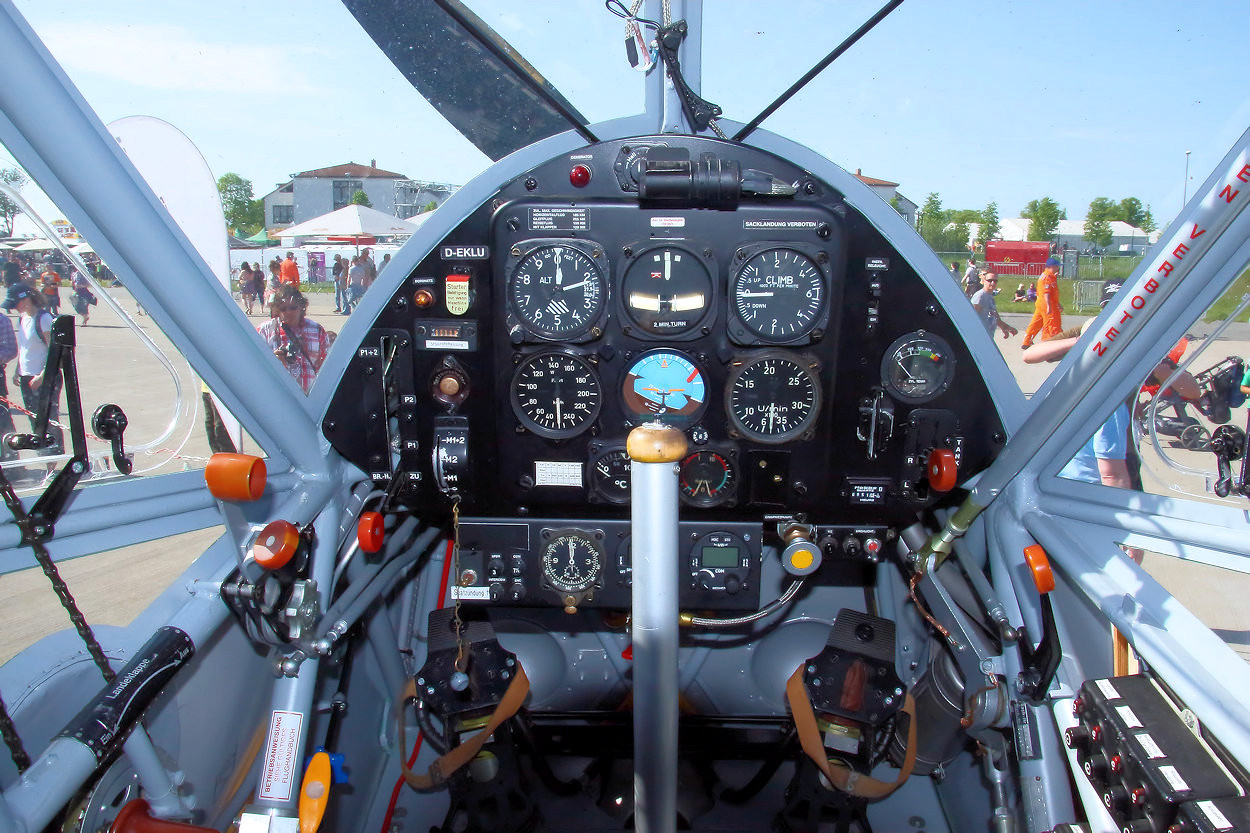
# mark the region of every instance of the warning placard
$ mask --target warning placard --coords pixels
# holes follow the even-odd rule
[[[298,774],[298,766],[300,755],[300,739],[303,717],[301,713],[289,711],[274,711],[271,715],[258,798],[282,801],[290,800]]]

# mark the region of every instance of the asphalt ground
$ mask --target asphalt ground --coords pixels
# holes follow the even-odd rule
[[[100,402],[115,402],[123,408],[130,422],[126,435],[127,448],[134,449],[138,476],[202,467],[210,455],[200,409],[200,384],[149,317],[137,314],[137,307],[127,291],[117,287],[108,292],[145,335],[169,357],[177,372],[172,376],[141,343],[122,318],[102,302],[92,309],[89,324],[78,327],[77,357],[85,411],[89,417]],[[89,622],[98,625],[125,626],[222,532],[218,527],[61,563],[61,571]],[[1144,567],[1240,653],[1250,660],[1250,614],[1242,602],[1250,593],[1250,576],[1147,552]],[[65,628],[69,623],[41,572],[33,568],[0,577],[0,663],[48,633]],[[1034,393],[1055,365],[1025,365],[1018,336],[1006,340],[996,336],[995,341],[1026,395]],[[1250,356],[1250,325],[1236,323],[1194,366],[1204,368],[1228,355]],[[348,318],[333,313],[333,294],[309,294],[309,316],[336,334]],[[1169,447],[1167,452],[1196,467],[1212,468],[1213,455]],[[105,470],[109,445],[93,439],[89,444],[95,470]],[[1166,471],[1164,478],[1147,479],[1148,490],[1175,493]],[[24,460],[34,482],[42,476],[46,463],[36,460]],[[1028,316],[1008,314],[1005,319],[1023,332]],[[253,328],[268,319],[266,314],[254,314],[246,320]],[[1201,478],[1191,478],[1190,491],[1201,491]],[[27,419],[16,416],[18,431],[27,430]],[[1081,322],[1082,317],[1065,317],[1068,327]],[[1149,468],[1153,452],[1148,449],[1142,454]],[[256,451],[255,445],[245,439],[245,450]],[[177,408],[179,386],[184,406]]]

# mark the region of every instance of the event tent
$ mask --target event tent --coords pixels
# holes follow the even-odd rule
[[[285,241],[301,237],[354,238],[403,235],[410,235],[417,229],[417,225],[369,207],[352,204],[337,210],[276,232]]]

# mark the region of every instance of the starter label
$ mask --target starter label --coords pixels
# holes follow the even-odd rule
[[[303,717],[302,713],[289,711],[274,711],[271,715],[268,738],[263,764],[259,798],[286,802],[291,798],[297,776],[300,753],[300,739]]]

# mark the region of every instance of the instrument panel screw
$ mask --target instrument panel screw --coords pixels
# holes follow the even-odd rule
[[[627,246],[622,248],[622,257],[629,258],[633,256],[633,252],[632,248]]]
[[[827,224],[821,223],[817,229],[817,235],[822,239],[828,239],[831,235],[831,227]]]
[[[713,256],[713,251],[709,248],[705,248],[703,251],[703,257],[710,260]]]
[[[532,177],[527,177],[524,183],[524,187],[529,191],[534,191],[538,186],[538,182],[536,178]]]
[[[809,195],[812,195],[816,193],[816,187],[814,183],[809,181],[804,184],[804,192]]]
[[[506,222],[506,227],[509,232],[515,233],[520,228],[520,224],[517,218],[513,217],[514,218],[509,218]]]

